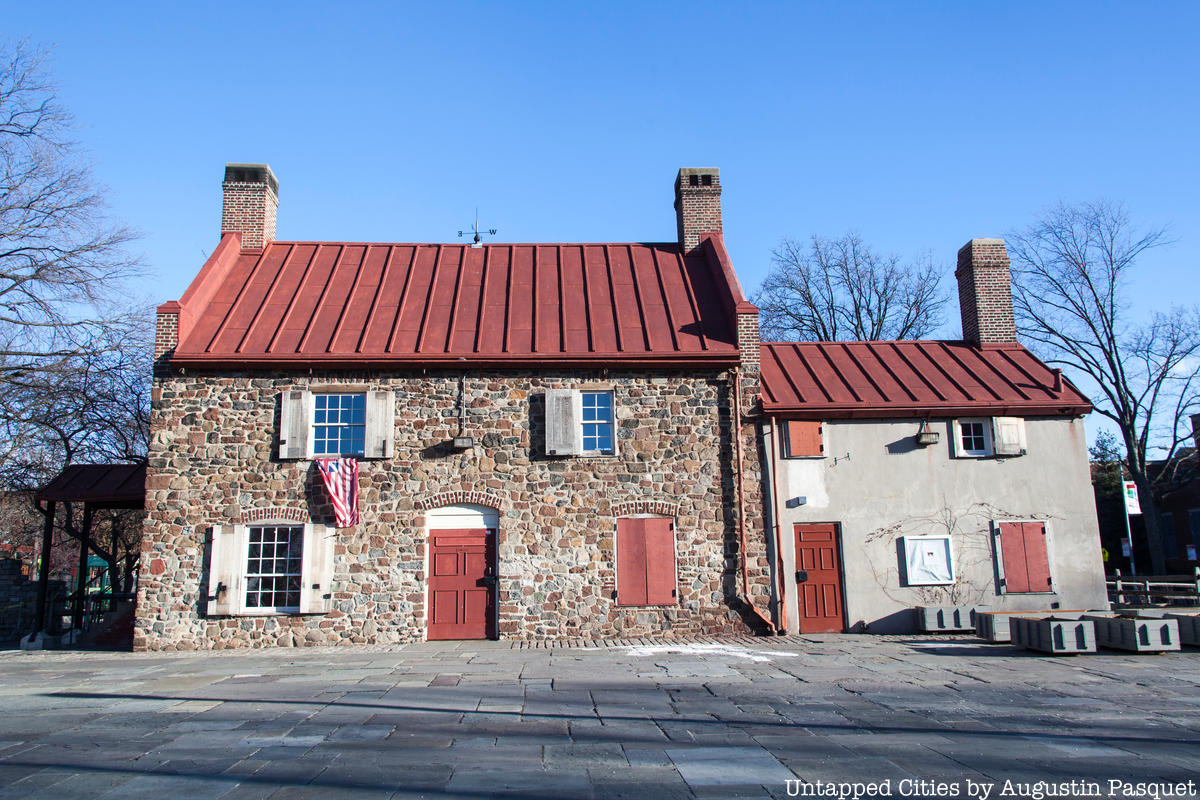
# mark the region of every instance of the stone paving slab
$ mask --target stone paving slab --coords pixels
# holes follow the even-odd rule
[[[780,798],[800,795],[799,782],[883,783],[888,797],[967,796],[968,785],[992,785],[994,799],[1009,780],[1021,798],[1020,783],[1127,780],[1144,787],[1140,796],[1182,780],[1189,797],[1200,783],[1200,650],[1149,656],[1106,653],[1069,659],[1042,658],[1006,645],[981,645],[970,636],[827,636],[555,643],[433,642],[405,646],[139,654],[0,651],[0,798],[32,797],[343,798]],[[919,781],[942,781],[958,795],[933,791]]]

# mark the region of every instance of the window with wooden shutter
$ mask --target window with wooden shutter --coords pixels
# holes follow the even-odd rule
[[[394,392],[385,390],[369,391],[366,396],[366,423],[364,457],[369,459],[380,458],[391,458],[394,454],[394,424],[395,402]]]
[[[242,615],[257,616],[280,614],[317,614],[329,612],[331,601],[335,530],[324,525],[264,522],[260,525],[214,525],[210,541],[210,562],[206,614],[210,616]]]
[[[548,389],[545,394],[545,423],[546,455],[575,455],[583,452],[582,400],[581,392],[571,389]]]
[[[824,455],[822,422],[790,420],[784,423],[784,457],[790,458],[809,457],[819,457]]]
[[[242,542],[237,525],[216,525],[211,528],[209,560],[209,571],[206,601],[206,616],[224,616],[238,614],[241,609],[241,577],[245,568],[242,562]]]
[[[1053,591],[1052,579],[1049,565],[1046,526],[1041,522],[1013,522],[998,522],[997,529],[997,554],[1000,564],[1002,592],[1006,594],[1019,593],[1047,593]]]
[[[309,432],[310,426],[309,415],[310,399],[307,390],[289,390],[281,393],[280,421],[278,458],[289,460],[309,458]]]
[[[336,533],[335,529],[322,525],[313,524],[306,526],[303,552],[302,579],[299,607],[299,613],[305,614],[329,612],[332,595],[332,575],[334,548]]]
[[[617,564],[617,604],[621,606],[671,605],[677,604],[677,584],[673,520],[666,518],[620,518],[617,522],[616,552]]]
[[[1024,419],[1016,417],[995,417],[992,422],[994,451],[995,455],[1006,456],[1020,456],[1027,452],[1026,437]]]

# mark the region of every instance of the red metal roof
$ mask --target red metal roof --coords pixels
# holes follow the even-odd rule
[[[1019,344],[982,348],[959,341],[887,341],[869,342],[764,343],[761,352],[764,411],[799,418],[872,417],[919,417],[931,414],[1078,415],[1090,412],[1090,402],[1072,385]]]
[[[98,506],[120,508],[140,508],[144,507],[146,464],[101,464],[97,465],[76,465],[68,466],[45,486],[35,493],[35,500],[87,502]]]
[[[182,299],[159,309],[180,312],[180,342],[171,361],[177,365],[225,365],[452,364],[464,361],[502,365],[518,363],[737,363],[734,310],[746,302],[735,280],[729,280],[719,237],[684,255],[677,244],[614,243],[594,244],[492,244],[488,245],[274,242],[259,250],[239,250],[228,234]]]

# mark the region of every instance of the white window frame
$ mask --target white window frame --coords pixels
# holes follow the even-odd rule
[[[206,616],[290,616],[326,614],[331,608],[335,528],[313,523],[300,523],[293,520],[269,519],[252,523],[211,526]],[[300,604],[295,607],[247,607],[246,602],[250,529],[270,527],[303,528],[303,539]]]
[[[239,599],[243,608],[247,613],[269,615],[299,614],[299,597],[304,592],[304,564],[303,549],[308,543],[309,533],[303,524],[291,523],[286,524],[278,523],[276,524],[256,524],[241,526],[245,528],[244,535],[239,535],[240,558],[243,582]],[[300,586],[296,606],[249,606],[246,601],[246,594],[251,576],[249,569],[249,551],[253,530],[258,529],[282,529],[299,530],[302,538],[299,576]]]
[[[952,420],[953,437],[956,457],[965,458],[986,458],[994,455],[994,445],[991,418],[968,418],[956,419]],[[982,450],[968,450],[963,443],[963,431],[961,427],[965,424],[980,424],[985,445]]]
[[[345,390],[327,391],[318,389],[309,392],[307,399],[308,403],[308,424],[309,432],[308,437],[310,458],[353,458],[360,459],[365,457],[367,446],[367,418],[369,399],[365,390]],[[318,427],[334,427],[325,422],[318,425],[316,418],[318,397],[345,397],[343,396],[361,397],[363,405],[363,448],[361,452],[350,452],[318,453],[316,449],[316,435]],[[347,427],[341,424],[335,427]]]
[[[587,456],[611,456],[616,454],[617,440],[616,409],[616,401],[615,392],[610,388],[580,388],[581,412],[584,407],[582,403],[585,395],[607,395],[609,399],[610,418],[605,422],[610,426],[612,449],[604,449],[588,450],[584,445],[581,450],[580,455]],[[586,421],[582,412],[580,417],[581,435],[581,441],[586,440],[583,431],[585,426],[589,424],[596,424],[596,421]]]
[[[956,582],[957,575],[954,563],[951,537],[947,535],[918,535],[914,536],[902,536],[902,541],[905,569],[905,586],[952,585]],[[911,565],[918,553],[927,548],[932,548],[945,554],[945,565],[950,577],[942,580],[930,579],[915,579],[912,573]]]
[[[1029,596],[1046,595],[1054,595],[1058,593],[1057,574],[1053,549],[1053,530],[1049,520],[1028,518],[1006,518],[991,521],[992,533],[994,567],[997,580],[997,595]],[[1047,567],[1049,572],[1050,587],[1047,591],[1037,592],[1009,592],[1005,575],[1001,531],[1001,523],[1036,523],[1042,525],[1046,544]]]

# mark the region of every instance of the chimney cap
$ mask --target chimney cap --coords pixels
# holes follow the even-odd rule
[[[720,186],[718,167],[684,167],[679,169],[675,183],[675,187],[677,191],[685,184],[695,186]],[[707,182],[703,181],[706,176]]]
[[[240,163],[226,163],[224,182],[257,183],[266,183],[277,196],[278,194],[278,182],[276,177],[268,164]]]

